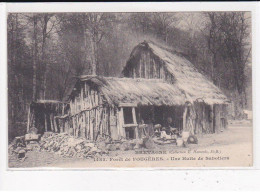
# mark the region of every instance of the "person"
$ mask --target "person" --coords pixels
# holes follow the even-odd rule
[[[144,135],[149,136],[153,136],[154,132],[155,133],[153,124],[152,119],[148,118],[145,122],[142,118],[140,124],[141,125],[145,125],[144,130],[146,134]]]
[[[196,114],[192,105],[190,102],[186,102],[185,104],[184,117],[184,130],[185,132],[189,132],[190,134],[194,135],[194,123],[196,118]]]
[[[177,128],[176,128],[174,123],[171,117],[168,117],[167,120],[165,127],[164,126],[166,134],[170,135],[173,134],[177,134],[178,130],[177,132]]]

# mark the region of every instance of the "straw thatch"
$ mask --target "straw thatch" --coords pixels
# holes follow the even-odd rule
[[[150,42],[144,41],[146,42],[141,43],[135,47],[130,57],[131,60],[134,56],[138,54],[138,50],[144,48],[152,52],[161,62],[165,67],[169,73],[173,75],[175,81],[174,86],[184,91],[185,91],[186,95],[190,97],[194,101],[199,98],[203,99],[205,103],[210,104],[223,104],[228,102],[227,98],[220,89],[216,86],[196,69],[193,64],[182,55],[176,52],[172,52],[168,49],[149,41]],[[127,64],[123,71],[125,71],[131,63],[127,63]]]
[[[154,105],[158,106],[165,105],[169,106],[176,105],[183,105],[185,102],[185,95],[176,87],[161,80],[155,79],[143,79],[121,78],[104,77],[92,76],[81,76],[80,79],[81,82],[86,81],[87,83],[94,84],[102,95],[104,95],[106,101],[110,104],[118,105],[120,103],[135,103],[141,105]]]

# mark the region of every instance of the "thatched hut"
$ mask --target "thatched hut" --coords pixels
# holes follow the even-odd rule
[[[155,124],[162,124],[169,114],[175,114],[176,118],[180,119],[178,124],[181,129],[182,123],[181,117],[183,113],[182,108],[185,103],[186,98],[184,93],[173,85],[158,79],[142,79],[102,77],[94,76],[83,76],[79,77],[67,99],[70,103],[70,112],[68,117],[64,118],[67,128],[63,129],[73,135],[86,137],[87,139],[96,140],[98,136],[109,136],[113,139],[128,138],[140,138],[140,132],[137,125],[142,121],[149,124],[148,122]]]
[[[171,51],[152,42],[142,42],[134,48],[126,65],[123,71],[124,78],[118,78],[94,76],[89,75],[77,77],[64,101],[66,103],[46,101],[42,102],[32,103],[30,109],[28,116],[28,130],[32,126],[41,126],[41,131],[46,131],[50,130],[58,132],[66,132],[72,135],[84,137],[95,141],[99,137],[110,137],[113,139],[130,138],[139,138],[142,134],[140,133],[141,125],[139,125],[144,123],[151,128],[158,123],[164,126],[168,117],[172,118],[176,128],[180,130],[188,130],[192,133],[215,133],[227,127],[227,113],[226,108],[229,101],[219,88],[215,85],[195,68],[192,63],[179,53]]]
[[[174,51],[150,41],[144,41],[136,46],[133,50],[122,72],[124,77],[154,79],[162,79],[179,89],[185,94],[187,101],[191,102],[193,111],[194,111],[193,126],[195,133],[206,132],[213,133],[226,128],[227,122],[226,114],[227,116],[227,105],[229,101],[222,91],[194,67],[194,65],[185,57],[180,53]],[[182,118],[185,119],[186,115]]]

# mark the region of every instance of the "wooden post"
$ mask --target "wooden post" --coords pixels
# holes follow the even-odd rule
[[[84,82],[85,93],[84,94],[85,97],[84,102],[84,107],[86,110],[87,106],[87,98],[88,100],[87,91],[87,84],[88,83]]]
[[[80,96],[80,102],[81,110],[83,110],[85,108],[83,102],[83,87],[81,87],[81,89],[80,93],[81,91]]]
[[[87,135],[86,135],[88,140],[89,138],[90,140],[90,121],[89,117],[90,111],[87,111],[86,117],[87,123],[87,128],[86,132],[87,130]]]
[[[210,128],[210,132],[213,133],[215,132],[214,125],[215,121],[214,120],[214,105],[210,105],[210,121],[211,119]]]
[[[70,102],[70,114],[73,115],[73,111],[72,100]]]
[[[53,127],[52,116],[52,112],[49,116],[51,129],[52,132],[56,132],[55,131]]]
[[[135,107],[132,107],[132,111],[133,123],[136,124],[137,124],[136,117]],[[138,127],[135,127],[135,135],[136,139],[139,139],[138,131]]]
[[[74,137],[75,133],[75,127],[76,129],[74,118],[76,116],[72,116],[72,124],[73,128],[72,126],[73,130],[73,134],[72,134]]]
[[[216,104],[214,106],[214,113],[215,127],[214,125],[215,129],[215,133],[218,133],[220,130],[220,105]]]
[[[121,107],[119,111],[119,135],[123,137],[126,137],[125,132],[125,128],[123,127],[124,123],[123,108]]]
[[[54,123],[55,131],[58,132],[60,132],[58,130],[57,119],[55,115],[54,117]]]
[[[114,139],[118,139],[119,135],[118,130],[119,132],[119,125],[117,121],[118,121],[118,117],[119,116],[115,115],[114,107],[115,108],[114,106],[113,108],[109,108],[109,124],[110,134],[113,140]]]
[[[83,122],[82,125],[83,129],[82,134],[83,132],[82,136],[85,137],[86,137],[86,117],[85,116],[86,112],[84,111],[82,114],[83,119],[82,117]]]
[[[90,139],[93,140],[93,110],[91,110],[89,116],[89,120],[90,126],[89,124],[90,128]]]
[[[186,129],[186,118],[187,112],[187,108],[185,105],[183,115],[183,131],[187,130]]]
[[[44,114],[45,118],[45,132],[49,131],[48,130],[47,128],[48,128],[47,118],[46,113]]]
[[[65,106],[63,102],[62,107],[62,115],[64,115],[64,106]]]
[[[30,116],[30,106],[29,104],[28,112],[27,125],[27,134],[29,132],[30,126],[30,119],[31,121]]]

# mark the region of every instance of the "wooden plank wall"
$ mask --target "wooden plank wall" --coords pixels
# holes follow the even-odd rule
[[[99,92],[90,87],[87,83],[83,82],[78,93],[70,102],[70,115],[65,121],[65,131],[75,136],[80,137],[85,137],[91,140],[96,140],[98,136],[103,137],[110,136],[109,115],[110,111],[110,107],[104,105],[103,100]]]
[[[133,61],[137,61],[130,69],[129,67],[129,72],[126,74],[130,76],[128,77],[137,78],[158,79],[162,79],[170,83],[174,83],[174,79],[172,75],[167,71],[165,67],[159,59],[154,54],[147,50],[142,50],[144,51],[139,51],[141,52],[140,57],[138,60],[136,59]]]

